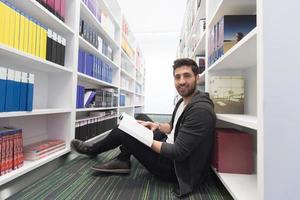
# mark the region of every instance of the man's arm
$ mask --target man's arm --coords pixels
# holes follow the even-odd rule
[[[151,148],[151,149],[157,153],[161,154],[160,153],[162,144],[162,142],[154,140],[153,141]]]

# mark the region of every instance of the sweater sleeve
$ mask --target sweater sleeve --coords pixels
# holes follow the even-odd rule
[[[184,121],[179,128],[177,137],[174,144],[166,143],[167,142],[162,143],[161,152],[160,150],[161,155],[176,161],[181,161],[188,157],[195,148],[206,140],[212,134],[211,131],[214,126],[214,119],[211,113],[207,110],[203,108],[197,108],[193,107],[189,112]]]

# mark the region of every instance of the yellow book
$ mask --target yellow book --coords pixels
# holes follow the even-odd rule
[[[41,45],[40,41],[40,37],[41,27],[39,23],[37,21],[36,28],[36,46],[35,44],[36,48],[36,53],[34,54],[38,57],[42,57],[40,55],[40,45]]]
[[[24,39],[23,48],[24,52],[30,53],[29,52],[29,44],[28,46],[29,42],[29,19],[28,17],[24,15]]]
[[[32,45],[31,54],[36,55],[36,34],[37,36],[36,31],[37,27],[35,19],[33,22],[33,26],[32,29],[33,27],[32,34]]]
[[[20,13],[20,28],[19,33],[20,31],[19,36],[20,34],[19,41],[19,50],[24,51],[25,51],[24,48],[24,41],[25,37],[24,39],[25,31],[25,18],[23,13]]]
[[[33,20],[30,16],[29,19],[29,24],[28,29],[29,27],[28,38],[28,53],[32,54],[33,50],[33,38],[34,22],[31,20]]]
[[[0,44],[3,44],[4,42],[4,27],[5,11],[5,6],[3,2],[1,0],[0,3]]]
[[[9,46],[14,47],[14,37],[15,31],[16,13],[14,9],[14,7],[13,7],[8,10],[10,10],[9,13],[10,11],[9,26]]]
[[[15,11],[15,25],[14,40],[14,48],[19,49],[19,45],[20,31],[20,12],[17,8]]]
[[[46,27],[42,26],[41,29],[41,39],[40,37],[41,41],[41,49],[40,47],[41,56],[45,61],[46,59],[46,54],[47,38],[47,32]]]
[[[7,45],[9,45],[9,32],[10,16],[10,10],[11,8],[6,4],[4,4],[4,19],[6,19],[6,24],[4,21],[4,32],[3,43]]]

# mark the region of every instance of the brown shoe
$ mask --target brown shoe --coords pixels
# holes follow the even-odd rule
[[[77,139],[73,139],[71,142],[71,146],[75,149],[75,151],[81,154],[89,155],[90,156],[96,156],[98,154],[92,144],[85,142],[82,141]]]
[[[125,174],[130,173],[131,166],[130,159],[123,161],[117,158],[112,159],[104,163],[100,163],[95,165],[90,169],[92,169],[98,172],[105,172],[121,174]]]

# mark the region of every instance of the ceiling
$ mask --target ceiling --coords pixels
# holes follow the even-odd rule
[[[127,20],[132,31],[135,35],[151,33],[156,34],[165,33],[180,32],[181,27],[184,13],[186,4],[186,0],[118,0],[121,8]]]

